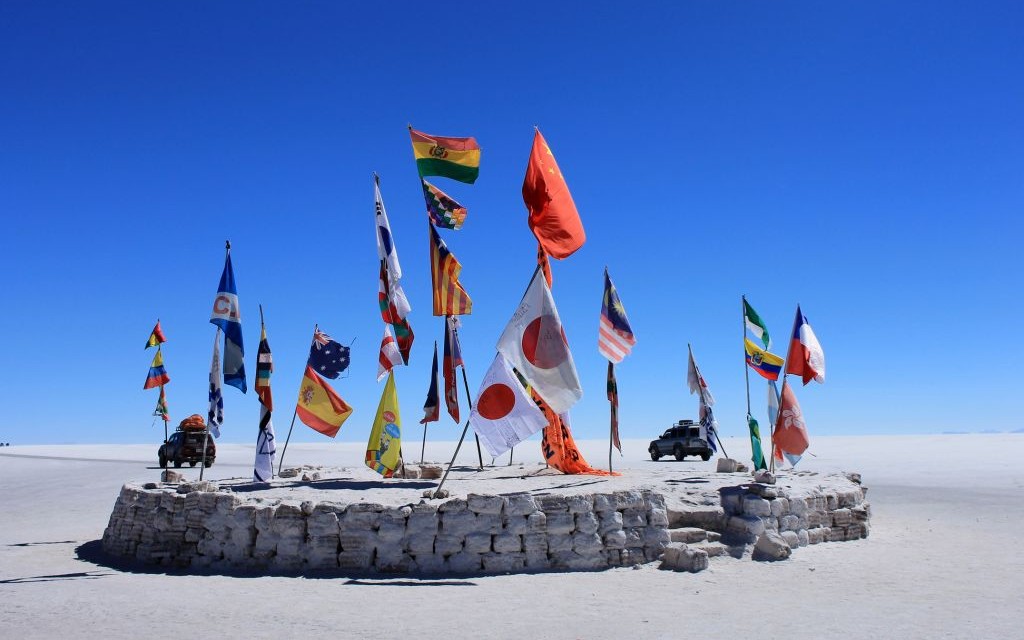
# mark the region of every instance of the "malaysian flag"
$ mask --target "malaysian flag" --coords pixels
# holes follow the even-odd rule
[[[621,362],[623,358],[629,354],[636,340],[629,324],[625,311],[606,269],[605,274],[605,287],[600,318],[598,349],[600,353],[613,363]]]
[[[310,350],[307,365],[317,373],[326,378],[337,379],[341,373],[347,369],[350,363],[350,349],[333,340],[330,336],[320,330],[316,326]]]

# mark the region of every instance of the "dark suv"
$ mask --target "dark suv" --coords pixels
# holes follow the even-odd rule
[[[666,430],[659,439],[652,441],[649,446],[649,452],[652,460],[657,461],[661,456],[672,454],[676,460],[683,460],[687,455],[700,456],[702,460],[707,461],[713,453],[707,442],[705,429],[691,420],[681,420],[675,425]]]
[[[166,468],[171,463],[177,468],[186,462],[193,467],[203,461],[203,443],[208,433],[204,430],[178,430],[172,434],[168,440],[160,446],[158,451],[159,467]],[[216,455],[216,446],[211,435],[207,440],[206,450],[205,467],[210,467],[214,463]]]

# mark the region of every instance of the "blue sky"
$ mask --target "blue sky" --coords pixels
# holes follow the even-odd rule
[[[442,338],[442,320],[431,316],[427,227],[406,125],[440,135],[474,135],[484,150],[478,183],[435,182],[470,208],[465,228],[443,236],[464,267],[462,282],[476,303],[461,332],[473,394],[494,354],[494,345],[533,273],[535,250],[520,192],[534,125],[541,127],[567,179],[589,236],[585,247],[554,267],[554,293],[586,392],[572,414],[577,438],[606,438],[605,366],[595,347],[604,267],[608,266],[640,342],[618,369],[623,437],[651,438],[676,419],[696,416],[696,400],[685,391],[686,344],[690,342],[716,399],[723,434],[746,433],[740,296],[745,293],[783,349],[799,301],[827,353],[828,381],[797,390],[813,442],[814,434],[903,433],[1019,428],[1017,372],[1024,353],[1014,335],[1022,309],[1018,256],[1024,206],[1024,51],[1019,31],[1024,8],[1016,2],[676,3],[445,3],[96,3],[11,1],[0,4],[0,205],[5,225],[0,240],[0,340],[0,440],[21,443],[160,442],[163,429],[151,423],[157,392],[141,390],[152,354],[141,349],[157,317],[163,321],[171,416],[204,413],[214,327],[207,321],[223,263],[223,240],[231,239],[250,373],[254,372],[262,302],[276,365],[273,381],[278,435],[286,432],[314,322],[343,343],[355,339],[350,374],[335,387],[356,410],[338,438],[365,441],[383,387],[374,380],[382,326],[377,308],[372,173],[379,172],[417,334],[410,367],[396,371],[406,437],[418,439],[433,340]],[[259,409],[256,396],[225,387],[225,441],[255,442]],[[429,437],[454,440],[460,430],[446,416]],[[754,414],[764,419],[765,384],[753,377]],[[324,437],[298,424],[293,440],[322,441]]]

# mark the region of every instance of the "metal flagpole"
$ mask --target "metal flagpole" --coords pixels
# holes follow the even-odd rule
[[[297,415],[297,404],[293,416],[288,433],[285,444],[282,450],[281,456],[279,459],[278,476],[282,475],[281,474],[281,470],[283,465],[283,458],[287,448]]]
[[[463,430],[452,458],[441,480],[432,495],[433,498],[439,498],[441,489],[456,459],[465,438],[469,425],[469,419],[467,419]]]
[[[298,405],[296,402],[296,407],[293,415],[284,447],[279,460],[278,476],[280,476],[283,463],[283,458],[286,452],[287,448],[297,415],[297,409]],[[318,324],[314,324],[314,337],[318,328]],[[301,383],[300,388],[301,390]]]
[[[467,377],[465,364],[463,358],[462,370],[462,374],[467,401],[471,413],[473,409],[473,404]],[[483,466],[482,451],[479,436],[474,432],[478,453],[479,467],[482,471],[484,464]],[[454,339],[458,342],[458,329],[452,325],[452,330],[454,335]],[[446,332],[448,329],[448,317],[445,317],[446,327]],[[461,355],[461,343],[459,346]],[[468,427],[468,419],[467,421],[467,429]]]

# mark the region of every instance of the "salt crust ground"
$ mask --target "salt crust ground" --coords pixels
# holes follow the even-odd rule
[[[384,634],[500,638],[674,638],[719,635],[765,638],[821,638],[848,635],[882,638],[1019,638],[1024,624],[1024,554],[1019,553],[1024,520],[1024,435],[985,435],[818,437],[799,469],[821,474],[844,470],[861,472],[873,510],[872,534],[865,540],[800,548],[789,561],[767,564],[721,557],[699,575],[657,571],[656,564],[592,573],[560,573],[423,580],[405,577],[386,579],[334,579],[167,574],[144,569],[121,570],[92,561],[118,491],[123,482],[157,480],[154,445],[15,446],[0,452],[0,631],[0,637],[51,638],[69,634],[118,638],[207,633],[217,637],[276,638],[321,635],[344,638]],[[714,461],[652,462],[645,458],[645,441],[626,441],[626,457],[614,456],[623,478],[548,476],[549,487],[591,491],[622,484],[694,485],[714,477]],[[515,464],[473,473],[475,447],[464,448],[449,483],[453,492],[505,493],[522,489],[520,477],[538,471],[538,445],[532,442],[516,451]],[[362,446],[352,443],[292,444],[285,465],[312,464],[347,468],[380,503],[385,485],[359,467]],[[252,448],[224,444],[217,464],[204,475],[210,480],[248,477]],[[607,464],[607,443],[583,442],[584,454],[595,465]],[[428,443],[427,460],[450,458],[454,443]],[[742,457],[746,444],[738,438],[724,442],[733,457]],[[198,469],[184,469],[187,478],[198,477]]]

